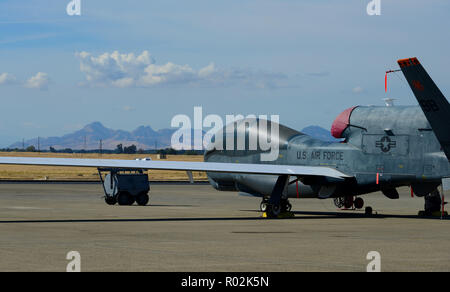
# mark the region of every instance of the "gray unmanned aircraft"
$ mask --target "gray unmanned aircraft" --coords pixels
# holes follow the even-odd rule
[[[232,149],[223,150],[228,136],[225,127],[215,134],[204,156],[204,162],[187,162],[93,159],[34,158],[24,157],[0,157],[0,164],[98,167],[100,171],[110,171],[103,182],[107,204],[129,205],[136,202],[142,206],[148,203],[148,185],[140,188],[137,181],[129,180],[127,176],[118,176],[119,171],[135,170],[142,174],[142,170],[154,169],[187,171],[189,175],[193,171],[206,171],[210,183],[215,189],[223,191],[238,191],[244,194],[263,198],[261,208],[270,217],[278,217],[280,213],[291,210],[289,198],[305,198],[334,199],[336,206],[360,209],[365,205],[360,195],[380,191],[390,199],[399,199],[396,188],[410,185],[415,195],[425,197],[425,212],[430,213],[440,210],[442,202],[437,188],[450,178],[450,104],[415,57],[397,61],[420,106],[396,106],[390,107],[358,106],[347,109],[336,118],[331,129],[333,136],[343,141],[334,143],[324,142],[287,127],[280,125],[276,143],[279,148],[279,155],[274,161],[261,161],[261,147],[250,151],[249,142],[254,137],[270,137],[270,127],[258,127],[259,119],[243,119],[236,122],[233,138],[240,135],[246,137],[244,150]]]

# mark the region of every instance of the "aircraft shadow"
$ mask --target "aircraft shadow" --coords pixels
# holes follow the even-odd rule
[[[121,218],[101,219],[54,219],[32,220],[0,220],[0,224],[40,223],[103,223],[126,222],[190,222],[213,221],[247,221],[270,220],[259,217],[191,217],[179,218],[175,217],[176,218],[127,218],[119,219]],[[283,219],[274,219],[277,220],[303,220],[338,219],[358,219],[362,218],[381,219],[389,218],[433,220],[450,220],[450,217],[443,218],[437,217],[422,217],[414,215],[404,215],[382,214],[374,214],[370,216],[364,214],[358,213],[327,212],[297,211],[293,211],[294,215],[307,215],[305,216],[299,216]],[[255,210],[240,210],[243,211],[249,211],[260,212]]]
[[[181,204],[177,205],[163,204],[150,204],[152,205],[140,206],[136,205],[128,206],[129,207],[135,207],[139,208],[146,207],[198,207],[201,205],[194,205],[184,204],[186,205]]]
[[[200,216],[195,218],[138,218],[134,219],[130,218],[118,219],[119,218],[103,219],[54,219],[32,220],[0,220],[0,224],[8,224],[31,223],[103,223],[126,222],[179,222],[212,221],[234,221],[263,220],[263,218],[255,217],[215,217],[211,218],[207,217],[201,218]]]
[[[386,214],[379,214],[375,213],[372,215],[367,215],[363,213],[359,213],[350,211],[342,212],[334,212],[326,211],[328,212],[320,211],[291,211],[295,215],[309,215],[306,217],[302,217],[286,218],[289,219],[302,219],[306,220],[311,219],[328,219],[332,218],[339,219],[353,219],[366,218],[383,219],[388,218],[411,219],[418,219],[441,220],[450,220],[450,216],[445,217],[441,219],[440,217],[430,217],[414,215],[408,215]],[[253,212],[261,212],[258,210],[242,210],[240,211]]]
[[[355,213],[333,212],[327,212],[305,211],[293,211],[294,214],[303,215],[310,215],[310,217],[299,217],[302,218],[314,219],[333,218],[342,218],[347,219],[356,218],[354,219],[361,218],[370,218],[381,219],[388,218],[411,219],[418,219],[439,220],[449,220],[450,217],[445,217],[441,219],[440,217],[427,217],[415,215],[408,215],[386,214],[379,214],[367,215],[363,213]]]

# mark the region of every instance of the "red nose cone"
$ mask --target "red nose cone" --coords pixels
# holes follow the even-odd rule
[[[333,137],[338,138],[343,138],[342,135],[343,133],[350,123],[350,118],[352,111],[358,106],[354,106],[354,107],[349,108],[344,111],[340,114],[338,116],[333,123],[331,129],[331,133]]]

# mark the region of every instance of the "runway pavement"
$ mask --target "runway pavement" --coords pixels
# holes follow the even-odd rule
[[[103,202],[101,184],[0,184],[0,271],[65,271],[68,263],[66,256],[69,251],[78,251],[81,256],[81,271],[90,271],[366,271],[368,251],[377,251],[381,254],[381,271],[450,271],[450,220],[419,218],[415,216],[423,206],[423,198],[410,198],[408,189],[401,189],[401,200],[391,200],[378,193],[364,196],[367,205],[371,205],[378,214],[372,218],[365,218],[360,212],[338,211],[331,200],[308,199],[292,201],[295,219],[271,220],[261,219],[258,211],[260,199],[239,196],[233,192],[219,192],[207,185],[152,185],[150,206],[108,206]]]

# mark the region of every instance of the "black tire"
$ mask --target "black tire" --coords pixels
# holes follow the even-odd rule
[[[122,192],[117,195],[118,197],[118,204],[122,206],[128,206],[133,204],[135,200],[135,198],[128,193],[126,192]]]
[[[345,197],[344,205],[345,209],[350,209],[352,208],[354,204],[353,197]]]
[[[130,206],[134,204],[136,200],[136,197],[130,194],[128,194],[129,198],[128,196],[129,202],[129,204]]]
[[[268,204],[266,213],[268,218],[277,218],[281,211],[281,206],[279,205],[272,205]]]
[[[363,199],[358,197],[358,198],[355,199],[354,203],[354,207],[357,209],[362,209],[364,205],[364,201]]]
[[[105,202],[109,205],[115,205],[117,202],[117,196],[109,197],[111,196],[105,196]]]
[[[371,216],[373,213],[373,211],[371,207],[366,207],[365,210],[365,215]]]
[[[140,206],[144,206],[148,204],[149,200],[149,195],[146,193],[143,193],[139,194],[136,198],[136,203]]]

